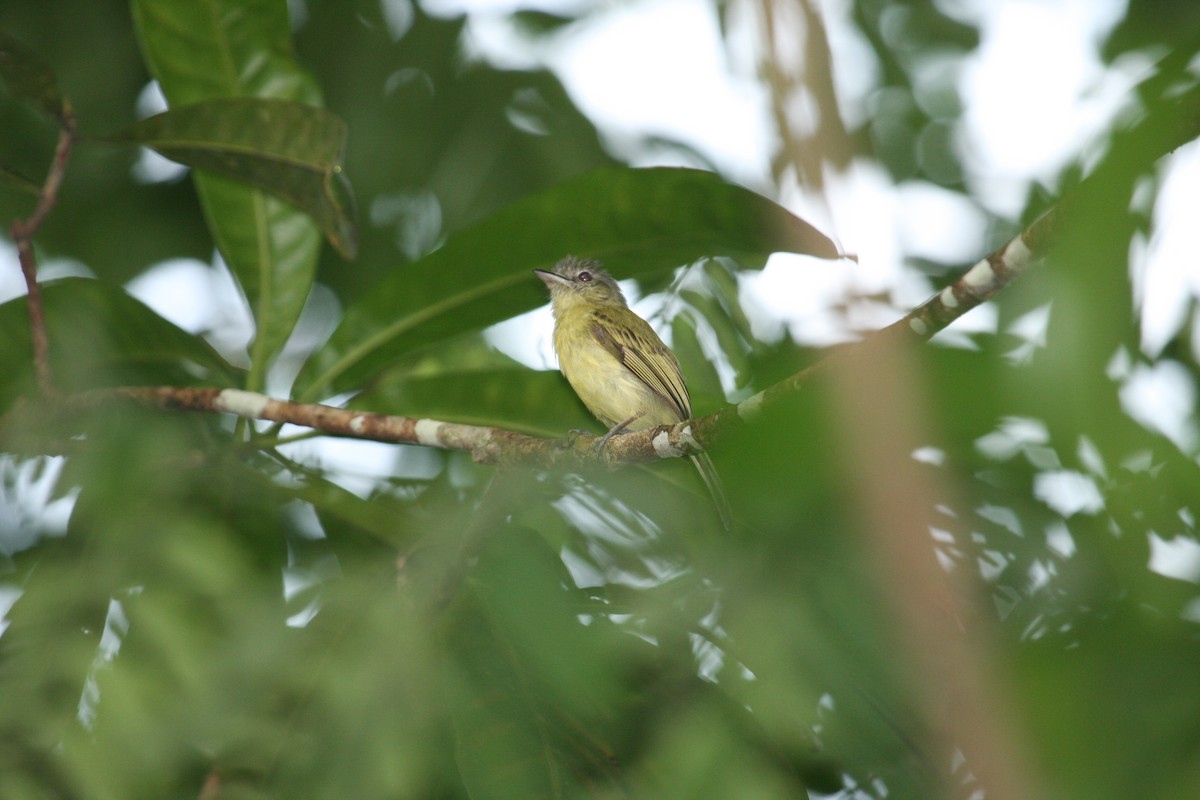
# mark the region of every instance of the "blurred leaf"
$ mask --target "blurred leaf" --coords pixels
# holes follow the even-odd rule
[[[319,104],[319,92],[314,81],[293,59],[287,6],[270,0],[209,0],[199,3],[188,0],[132,0],[133,15],[146,60],[173,108],[215,99],[247,96],[277,98],[310,105]],[[212,235],[254,309],[256,335],[251,350],[252,365],[246,388],[261,389],[268,365],[291,333],[309,293],[315,273],[320,244],[317,226],[302,212],[285,203],[222,177],[197,173],[194,177]],[[332,192],[332,186],[324,185],[321,192]]]
[[[578,615],[588,607],[554,550],[535,532],[510,526],[491,537],[473,568],[468,595],[459,599],[448,621],[447,636],[465,680],[452,705],[457,736],[456,756],[472,800],[519,797],[577,797],[580,785],[613,780],[614,766],[605,731],[613,702],[619,695],[620,640],[611,627],[598,619],[584,626]]]
[[[323,587],[315,617],[307,625],[284,634],[269,631],[276,646],[251,665],[231,658],[227,676],[236,681],[235,667],[242,666],[256,679],[241,691],[239,701],[265,718],[268,725],[229,740],[226,759],[236,764],[249,741],[270,757],[260,797],[462,797],[461,790],[450,792],[458,783],[453,757],[453,738],[444,692],[448,661],[432,632],[430,622],[412,593],[398,586],[391,560],[375,556],[356,560],[338,559],[343,573]],[[226,649],[235,658],[245,646],[255,647],[248,637]],[[270,691],[273,703],[255,696]]]
[[[94,566],[83,559],[83,541],[55,539],[17,557],[17,573],[6,575],[6,583],[22,592],[18,600],[5,616],[5,629],[0,641],[0,690],[6,698],[0,709],[0,776],[16,775],[25,770],[30,779],[45,785],[62,787],[68,784],[60,760],[50,755],[78,724],[76,717],[85,679],[95,657],[109,604],[108,587],[92,578]],[[0,786],[6,788],[6,777],[0,777]]]
[[[345,123],[331,113],[308,105],[282,100],[251,98],[225,98],[178,107],[141,121],[108,139],[141,143],[180,163],[228,177],[264,190],[287,201],[314,219],[332,244],[344,257],[353,259],[357,236],[351,213],[349,187],[340,166],[346,137]]]
[[[1036,756],[1040,767],[1062,790],[1060,796],[1071,798],[1124,798],[1132,796],[1184,798],[1193,793],[1200,771],[1195,755],[1200,742],[1195,723],[1200,711],[1200,695],[1195,691],[1192,667],[1200,656],[1200,643],[1193,623],[1164,619],[1130,603],[1123,603],[1101,615],[1076,614],[1072,625],[1025,643],[1013,657],[1026,704],[1022,711],[1037,737]],[[1122,735],[1137,730],[1139,736]]]
[[[239,373],[200,338],[187,333],[123,292],[93,279],[65,278],[41,285],[50,340],[50,354],[56,384],[68,391],[115,385],[236,385]],[[8,408],[17,396],[35,396],[27,309],[24,297],[0,305],[0,408]]]
[[[103,647],[98,647],[88,686],[77,686],[82,717],[108,734],[96,738],[80,725],[72,734],[62,761],[80,782],[110,796],[136,796],[144,792],[179,795],[194,787],[195,774],[208,766],[213,750],[222,750],[245,735],[248,720],[257,716],[243,691],[257,671],[244,656],[225,652],[226,645],[251,640],[262,657],[284,629],[284,604],[279,582],[287,557],[279,494],[263,476],[243,463],[234,451],[210,448],[201,418],[191,415],[152,414],[128,407],[98,410],[85,420],[89,449],[71,462],[70,476],[82,484],[67,536],[86,545],[88,554],[76,586],[60,590],[73,595],[86,586],[110,596]],[[119,758],[121,770],[103,769],[103,764]]]
[[[942,115],[957,115],[962,105],[953,77],[965,59],[979,48],[980,30],[975,24],[941,6],[916,0],[861,0],[853,5],[852,13],[856,27],[870,44],[880,75],[879,85],[871,95],[869,112],[861,117],[858,131],[850,131],[864,140],[862,144],[897,182],[910,178],[951,179],[962,171],[956,151],[931,147],[930,136],[942,140]],[[923,167],[931,154],[938,169],[931,175]]]
[[[303,482],[290,490],[295,497],[309,504],[325,524],[327,534],[337,550],[341,551],[343,546],[351,546],[378,556],[392,553],[409,543],[404,527],[408,505],[386,496],[360,497],[313,471],[303,476]],[[336,535],[328,531],[336,527]]]
[[[11,94],[37,105],[54,120],[63,119],[65,102],[59,91],[53,70],[41,57],[4,32],[0,32],[0,77]]]
[[[451,238],[442,248],[415,263],[398,269],[370,294],[353,305],[327,345],[316,352],[297,379],[297,396],[308,401],[332,392],[357,390],[368,377],[432,342],[498,322],[546,301],[529,269],[550,266],[569,253],[601,259],[621,279],[719,254],[763,255],[778,251],[791,251],[832,258],[838,254],[834,245],[814,228],[767,199],[708,173],[683,169],[601,169],[526,198]]]

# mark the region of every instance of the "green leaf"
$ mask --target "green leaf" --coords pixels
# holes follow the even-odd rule
[[[240,183],[216,175],[196,174],[194,178],[200,193],[201,203],[220,252],[236,276],[254,311],[256,334],[251,350],[252,365],[247,388],[260,388],[268,365],[290,335],[311,289],[319,253],[320,233],[312,221],[289,204],[256,190],[248,190]]]
[[[8,35],[0,31],[0,78],[14,96],[40,106],[51,118],[62,121],[65,103],[59,91],[54,73],[48,64],[35,53]]]
[[[311,76],[295,62],[287,5],[270,0],[132,0],[131,6],[139,40],[146,59],[171,105],[186,105],[219,97],[240,96],[276,97],[317,104],[319,92]]]
[[[294,61],[287,4],[266,0],[132,0],[133,15],[146,61],[173,108],[219,98],[255,96],[277,98],[315,105],[321,100],[314,80]],[[311,288],[321,241],[316,224],[296,208],[218,175],[197,173],[193,176],[216,244],[246,294],[255,314],[256,336],[251,350],[252,366],[246,385],[254,390],[262,386],[267,367],[291,333]]]
[[[122,291],[95,280],[68,278],[42,284],[55,383],[65,390],[81,390],[97,386],[149,384],[193,385],[201,383],[231,386],[238,382],[238,373],[203,340],[180,329]],[[17,396],[35,396],[28,314],[24,296],[0,306],[0,409],[8,408]]]
[[[95,579],[94,563],[85,557],[84,541],[53,538],[16,556],[16,571],[8,571],[5,583],[18,585],[22,596],[6,613],[4,637],[0,638],[0,689],[7,699],[0,707],[0,725],[5,730],[6,774],[21,771],[18,765],[43,763],[51,776],[58,772],[45,757],[46,748],[58,747],[76,726],[81,688],[95,659],[110,597],[109,588]]]
[[[349,187],[341,168],[347,129],[342,119],[322,109],[292,101],[254,98],[226,98],[182,106],[141,121],[111,139],[140,143],[179,163],[229,177],[264,190],[291,203],[316,221],[331,244],[346,258],[353,258],[357,243],[357,233],[352,217]]]
[[[702,171],[672,168],[637,169],[619,168],[591,172],[524,199],[449,239],[440,250],[397,270],[368,295],[349,308],[342,323],[325,347],[316,353],[297,379],[297,395],[306,400],[359,388],[367,378],[418,349],[469,330],[479,329],[546,302],[542,287],[528,272],[535,267],[547,268],[567,253],[599,258],[621,279],[654,272],[711,255],[765,255],[780,250],[829,258],[837,257],[837,248],[817,230],[768,199]]]

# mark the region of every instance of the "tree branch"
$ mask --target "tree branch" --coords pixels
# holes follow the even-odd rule
[[[1113,154],[1090,176],[1010,242],[968,269],[960,278],[891,325],[737,404],[700,418],[613,437],[597,452],[591,435],[575,435],[559,440],[543,439],[500,428],[476,426],[424,418],[382,415],[317,404],[295,403],[237,389],[177,387],[129,387],[91,390],[62,400],[69,405],[94,404],[109,399],[123,399],[158,407],[235,414],[243,418],[295,424],[336,435],[470,452],[479,463],[577,468],[590,464],[616,466],[695,454],[713,445],[760,412],[800,388],[834,362],[896,337],[929,338],[975,307],[993,297],[1049,253],[1064,227],[1075,225],[1077,200],[1106,178],[1105,170],[1130,170],[1130,161],[1144,162],[1146,152],[1157,158],[1195,137],[1200,125],[1200,89],[1192,89],[1167,102],[1161,114],[1153,115],[1114,141]],[[55,159],[32,217],[11,225],[30,291],[29,304],[39,385],[45,394],[51,392],[45,326],[30,239],[53,207],[75,134],[74,117],[66,109]],[[1116,154],[1122,146],[1139,148],[1142,159],[1119,158]]]
[[[129,387],[91,390],[75,397],[87,405],[118,397],[151,406],[197,411],[233,413],[243,418],[294,424],[335,435],[469,452],[476,461],[487,464],[523,464],[550,467],[578,468],[588,464],[602,464],[611,467],[690,455],[701,452],[760,412],[798,389],[832,362],[882,339],[898,336],[915,336],[925,340],[994,295],[1020,275],[1043,254],[1048,237],[1033,235],[1049,214],[1003,248],[969,269],[962,277],[897,322],[740,403],[703,417],[612,437],[600,451],[593,451],[595,437],[577,434],[566,439],[544,439],[501,428],[477,426],[432,419],[378,414],[318,404],[296,403],[238,389],[175,387]],[[1041,252],[1032,251],[1026,241],[1038,242]]]
[[[739,403],[703,417],[612,437],[600,451],[594,450],[595,436],[575,434],[565,439],[544,439],[501,428],[469,425],[426,418],[385,415],[318,404],[296,403],[242,390],[201,387],[128,387],[92,390],[64,399],[65,403],[91,405],[114,399],[124,399],[150,406],[196,411],[231,413],[243,418],[294,424],[335,435],[469,452],[476,461],[487,464],[520,464],[577,469],[592,463],[611,467],[691,455],[705,450],[771,405],[778,403],[837,361],[895,337],[928,339],[969,311],[994,296],[1044,257],[1056,241],[1055,233],[1071,218],[1069,197],[1034,222],[1017,237],[967,270],[960,278],[891,325]],[[39,225],[44,213],[30,219]]]
[[[114,400],[126,400],[153,407],[205,412],[230,413],[244,418],[298,425],[334,435],[392,443],[408,444],[469,452],[478,461],[489,464],[541,462],[549,464],[571,459],[572,446],[563,447],[563,440],[541,439],[505,429],[464,424],[424,418],[380,414],[319,404],[298,403],[272,398],[263,394],[233,388],[156,386],[88,390],[63,400],[70,405],[93,406]],[[584,454],[586,445],[573,450]]]
[[[487,464],[519,464],[576,469],[593,463],[612,467],[691,455],[705,450],[765,408],[795,391],[834,360],[882,338],[897,336],[929,337],[992,296],[1030,267],[1044,252],[1051,237],[1039,233],[1052,215],[1048,213],[1021,235],[968,270],[961,278],[895,323],[738,404],[700,418],[612,437],[600,451],[594,450],[595,437],[581,433],[562,439],[543,439],[507,429],[470,425],[426,418],[377,414],[319,404],[290,402],[254,392],[230,388],[198,387],[126,387],[90,390],[62,400],[69,405],[91,406],[118,398],[154,407],[215,413],[231,413],[243,418],[298,425],[333,435],[470,452],[475,461]]]

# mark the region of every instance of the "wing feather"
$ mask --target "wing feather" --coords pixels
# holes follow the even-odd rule
[[[615,357],[649,388],[674,407],[681,420],[691,417],[690,398],[677,359],[647,323],[630,310],[623,314],[619,323],[606,311],[596,311],[589,329],[596,341]]]

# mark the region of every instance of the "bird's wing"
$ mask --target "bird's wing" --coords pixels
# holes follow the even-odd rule
[[[604,311],[595,313],[590,332],[599,344],[612,354],[643,383],[673,406],[682,420],[691,417],[690,399],[677,359],[648,324],[634,313],[628,312],[619,323]]]

